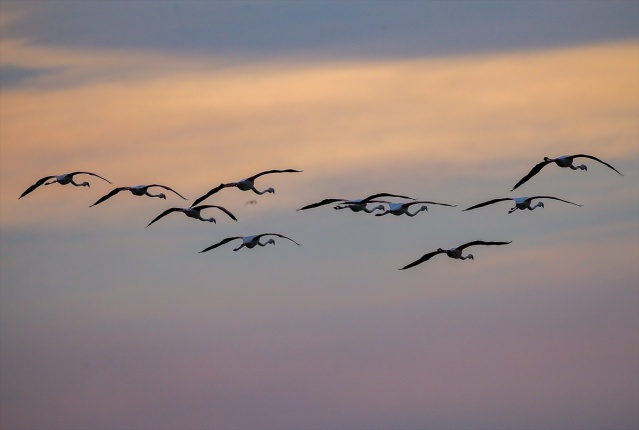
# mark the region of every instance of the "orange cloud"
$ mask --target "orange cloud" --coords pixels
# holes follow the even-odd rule
[[[305,183],[360,171],[374,179],[379,170],[412,173],[429,169],[440,177],[479,173],[496,174],[485,167],[509,162],[517,164],[509,173],[516,176],[542,156],[576,152],[593,152],[610,161],[636,154],[638,101],[637,42],[625,42],[542,51],[406,60],[309,63],[290,61],[246,63],[224,68],[219,60],[135,52],[92,52],[32,46],[23,41],[2,41],[2,64],[45,69],[44,74],[25,81],[23,86],[4,89],[0,96],[3,201],[14,198],[40,176],[78,169],[93,169],[113,178],[118,185],[165,181],[193,196],[220,182],[235,180],[272,167],[305,169]],[[17,219],[18,213],[8,208],[3,215],[3,222]]]

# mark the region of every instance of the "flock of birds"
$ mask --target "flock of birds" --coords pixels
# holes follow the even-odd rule
[[[349,209],[354,212],[372,213],[378,211],[374,216],[383,216],[389,214],[397,216],[404,215],[413,217],[422,211],[428,211],[428,205],[438,205],[450,207],[457,207],[451,204],[418,200],[409,196],[387,193],[378,193],[361,199],[328,198],[300,207],[298,211],[311,209],[336,203],[334,210]],[[190,207],[172,207],[159,214],[146,227],[150,226],[171,213],[181,212],[188,217],[203,221],[216,223],[216,219],[212,217],[206,218],[201,215],[202,210],[214,208],[222,212],[236,222],[235,214],[220,205],[199,204],[225,188],[234,187],[242,191],[251,191],[259,195],[276,192],[272,187],[260,191],[255,186],[255,180],[264,175],[278,173],[299,173],[303,171],[292,169],[284,170],[267,170],[236,182],[222,183],[195,200]],[[516,189],[536,175],[546,166],[553,163],[560,167],[575,170],[587,170],[587,165],[574,165],[575,158],[588,158],[603,164],[623,176],[617,169],[596,157],[584,154],[577,154],[552,158],[544,157],[544,161],[537,164],[522,178],[516,183],[511,192]],[[449,249],[439,248],[398,269],[405,270],[423,263],[440,254],[445,254],[450,258],[463,260],[475,258],[470,253],[463,255],[465,249],[474,246],[508,245],[512,242],[475,240]],[[291,238],[278,233],[263,233],[258,235],[228,237],[204,249],[200,253],[208,252],[234,240],[241,240],[241,244],[232,251],[237,251],[244,247],[250,249],[259,246],[263,247],[276,242],[272,236],[285,239],[299,246],[300,244]],[[582,205],[553,196],[539,195],[516,198],[508,197],[492,199],[469,207],[462,211],[468,211],[504,201],[514,201],[514,206],[509,210],[509,214],[517,210],[534,210],[539,207],[544,208],[544,203],[539,201],[533,205],[533,200],[550,199],[578,206]],[[73,178],[77,175],[90,175],[101,179],[111,184],[106,178],[88,171],[78,171],[59,175],[45,176],[29,187],[20,195],[19,200],[43,185],[49,185],[57,183],[61,185],[90,186],[89,182],[76,182]],[[145,196],[166,199],[166,193],[152,194],[149,189],[159,188],[173,193],[182,199],[188,200],[172,188],[159,184],[143,185],[117,187],[97,200],[90,207],[99,205],[123,191],[128,191],[136,196]],[[381,198],[393,198],[409,200],[408,202],[393,202]],[[422,205],[412,212],[409,210],[415,205]],[[246,203],[255,204],[255,199]]]

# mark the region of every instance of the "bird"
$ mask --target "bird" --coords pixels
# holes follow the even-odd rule
[[[498,198],[494,199],[481,203],[472,206],[463,210],[466,211],[503,201],[512,200],[515,202],[515,206],[509,210],[509,214],[519,209],[522,210],[526,209],[533,210],[538,207],[544,208],[544,202],[538,202],[534,205],[531,206],[532,200],[545,198],[548,199],[552,199],[560,201],[582,207],[583,205],[578,204],[552,196],[531,196],[533,197],[503,198]]]
[[[395,203],[387,202],[389,206],[384,212],[378,213],[374,216],[383,216],[389,214],[393,215],[398,216],[405,214],[410,217],[413,217],[422,211],[428,211],[426,204],[444,205],[442,206],[456,207],[456,205],[447,204],[428,201],[412,201],[414,202],[400,203]],[[409,208],[415,204],[424,204],[413,213],[409,213]]]
[[[216,248],[220,246],[236,239],[242,239],[242,244],[238,247],[232,250],[237,251],[244,247],[251,249],[257,246],[264,246],[275,243],[274,239],[269,239],[265,242],[260,242],[260,238],[267,236],[275,236],[279,237],[284,238],[294,243],[299,246],[301,246],[301,244],[286,236],[280,234],[274,233],[265,233],[256,235],[248,236],[238,236],[228,237],[215,244],[208,247],[198,253],[203,253]]]
[[[19,199],[27,195],[43,184],[48,185],[55,183],[63,185],[71,184],[75,186],[85,186],[90,187],[89,182],[76,183],[73,179],[73,177],[78,174],[85,174],[94,176],[104,180],[109,183],[111,183],[110,181],[103,177],[94,173],[82,171],[75,171],[77,172],[66,173],[66,174],[46,176],[37,181],[36,183],[31,186],[20,195]],[[51,179],[54,179],[48,183],[47,181]]]
[[[268,188],[262,191],[257,190],[254,185],[254,181],[259,177],[267,174],[278,173],[291,173],[295,172],[298,173],[303,171],[292,169],[287,169],[283,170],[270,170],[264,171],[239,181],[227,183],[223,183],[212,189],[205,194],[194,201],[193,205],[196,205],[222,189],[228,187],[235,187],[243,191],[252,191],[259,195],[267,193],[273,193],[276,191],[272,188]]]
[[[573,164],[574,158],[588,158],[600,162],[616,172],[620,175],[623,176],[619,171],[609,164],[594,156],[583,154],[578,154],[574,155],[566,155],[555,158],[544,157],[544,160],[533,167],[530,172],[521,179],[516,184],[512,189],[511,192],[527,181],[535,175],[540,172],[543,167],[553,162],[560,167],[568,167],[574,170],[587,170],[587,166],[583,164],[576,166]]]
[[[163,185],[157,184],[151,184],[149,185],[125,186],[116,188],[96,201],[96,202],[89,207],[92,207],[101,203],[117,194],[122,191],[130,191],[133,195],[137,196],[141,196],[145,195],[151,197],[156,197],[166,199],[166,195],[164,193],[160,193],[156,195],[149,192],[148,189],[152,187],[159,187],[174,193],[186,201],[187,199],[176,191],[169,187]]]
[[[350,209],[354,212],[358,212],[362,211],[370,213],[376,210],[384,210],[384,205],[379,205],[371,209],[367,209],[367,203],[388,203],[386,202],[375,199],[382,197],[392,197],[403,198],[411,200],[415,200],[415,198],[387,193],[379,193],[367,197],[363,199],[354,199],[328,198],[318,202],[310,204],[296,210],[305,210],[337,202],[342,202],[342,204],[334,207],[334,209]]]
[[[200,220],[205,221],[216,223],[215,218],[203,218],[201,215],[201,211],[208,208],[217,208],[226,213],[229,217],[235,221],[237,221],[237,219],[230,211],[225,208],[221,206],[213,205],[202,205],[198,206],[185,208],[175,207],[166,210],[159,215],[149,223],[146,227],[147,227],[154,223],[165,216],[171,213],[176,212],[182,212],[188,217]]]
[[[467,247],[478,245],[506,245],[511,243],[513,241],[505,242],[501,241],[497,242],[489,242],[476,240],[464,244],[457,247],[446,250],[439,248],[435,251],[425,254],[417,260],[399,269],[400,270],[404,270],[415,266],[427,261],[436,255],[444,253],[451,258],[464,260],[467,259],[474,259],[474,257],[471,253],[463,257],[462,252]]]

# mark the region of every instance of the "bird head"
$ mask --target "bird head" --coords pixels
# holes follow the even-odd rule
[[[207,220],[210,222],[216,223],[216,219],[212,217]]]
[[[471,254],[469,254],[465,257],[468,259],[474,260],[474,256]]]
[[[543,158],[545,162],[548,162],[552,160],[550,158],[545,156],[544,158]]]
[[[265,193],[275,193],[275,192],[274,188],[267,188],[265,191]]]
[[[421,206],[420,210],[424,211],[428,211],[428,207],[426,205],[422,205],[424,206]]]
[[[539,207],[544,208],[544,203],[542,202],[538,202],[537,205]]]
[[[438,247],[437,252],[445,252],[447,251],[441,248],[439,248]]]
[[[587,171],[587,166],[583,164],[577,167],[579,168],[579,169]]]
[[[83,182],[79,185],[84,186],[90,187],[90,183],[85,181],[86,182]]]
[[[166,199],[166,195],[163,193],[161,193],[157,196],[163,199]]]
[[[265,244],[275,244],[275,240],[272,238],[271,238],[267,240]]]

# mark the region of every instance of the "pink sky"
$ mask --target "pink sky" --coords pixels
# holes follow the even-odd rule
[[[632,39],[522,49],[399,58],[332,58],[280,54],[237,59],[168,50],[41,43],[5,33],[0,40],[0,66],[47,71],[0,90],[0,218],[1,224],[0,425],[8,429],[212,429],[287,428],[570,429],[637,428],[639,395],[639,223],[639,45]],[[434,206],[415,217],[380,217],[323,207],[302,212],[294,209],[325,198],[356,198],[387,191],[458,206]],[[305,172],[263,176],[257,188],[275,187],[276,193],[261,196],[228,188],[205,202],[229,207],[239,222],[211,212],[218,224],[203,223],[175,213],[145,230],[149,221],[169,207],[184,206],[219,183],[238,180],[263,170],[289,168]],[[543,157],[577,153],[593,154],[615,166],[623,176],[590,159],[587,172],[549,166],[515,192],[508,190]],[[404,272],[396,270],[427,252],[477,239],[513,241],[505,247],[474,247],[475,261],[458,261],[441,256]],[[541,194],[567,199],[584,207],[549,201],[543,209],[508,214],[508,202],[462,213],[463,208],[492,198]],[[274,246],[233,252],[231,244],[203,254],[197,252],[226,236],[281,232],[303,245],[277,240]],[[110,179],[113,185],[90,177],[91,188],[51,185],[18,200],[18,196],[40,177],[86,169]],[[190,199],[187,203],[170,194],[165,201],[122,193],[94,208],[88,206],[116,186],[165,183]],[[17,11],[0,21],[3,26],[20,17]]]

